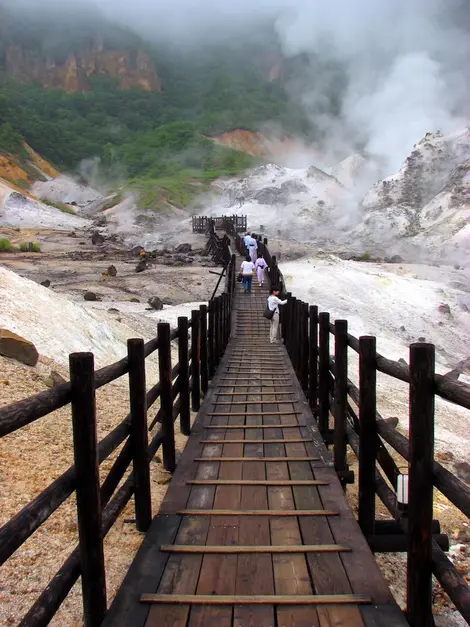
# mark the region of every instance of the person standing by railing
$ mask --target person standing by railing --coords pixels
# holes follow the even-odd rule
[[[250,256],[246,255],[245,261],[242,262],[241,267],[242,283],[245,293],[251,294],[254,267],[254,263],[251,261]]]
[[[279,342],[278,336],[279,334],[279,305],[283,305],[287,304],[287,299],[281,300],[279,297],[280,290],[278,286],[272,286],[270,292],[267,302],[268,309],[274,313],[270,321],[270,343],[274,344]]]

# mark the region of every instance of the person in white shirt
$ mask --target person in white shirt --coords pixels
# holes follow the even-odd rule
[[[242,282],[245,293],[251,293],[252,283],[254,268],[255,267],[249,256],[247,254],[245,261],[242,262],[241,266]]]
[[[247,232],[244,237],[243,239],[244,245],[246,249],[246,250],[248,254],[248,247],[250,238],[251,240],[251,235]]]
[[[278,343],[279,325],[279,305],[285,305],[288,299],[284,300],[279,299],[279,295],[280,291],[278,286],[273,286],[271,289],[270,294],[267,300],[267,305],[270,310],[275,312],[270,322],[270,343]]]

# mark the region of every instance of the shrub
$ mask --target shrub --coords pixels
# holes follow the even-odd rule
[[[9,239],[4,238],[0,238],[0,252],[10,252],[14,250],[14,246],[12,244]]]
[[[22,242],[19,247],[21,252],[34,252],[36,253],[41,251],[39,243],[32,243]]]
[[[371,254],[367,252],[360,257],[361,262],[362,261],[370,261],[371,259]]]
[[[76,211],[71,207],[63,203],[47,200],[45,201],[44,201],[47,205],[52,206],[60,210],[61,212],[73,215],[76,215]]]

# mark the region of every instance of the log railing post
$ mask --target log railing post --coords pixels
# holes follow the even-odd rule
[[[346,418],[348,405],[347,400],[348,368],[348,324],[346,320],[335,320],[335,376],[334,399],[334,463],[336,472],[347,470],[346,457],[347,452],[346,425]]]
[[[292,295],[289,291],[287,294],[287,301],[286,305],[280,308],[282,322],[281,327],[282,332],[287,352],[289,353],[290,339],[290,322],[292,307]]]
[[[308,393],[310,409],[316,414],[317,408],[318,366],[318,307],[313,305],[309,306],[309,395]]]
[[[190,426],[190,398],[189,375],[189,360],[188,337],[188,321],[187,317],[178,317],[178,350],[179,372],[178,378],[179,384],[180,410],[180,429],[182,434],[189,436],[191,431]]]
[[[359,475],[358,521],[362,531],[366,536],[374,534],[375,524],[375,479],[378,438],[376,415],[376,342],[375,337],[363,336],[359,338],[359,420],[360,424]]]
[[[71,392],[71,405],[73,430],[74,459],[76,474],[76,486],[77,508],[84,620],[85,627],[98,627],[102,622],[107,612],[105,571],[102,532],[102,521],[100,495],[99,468],[97,449],[96,414],[94,368],[94,358],[92,353],[74,353],[69,356]]]
[[[161,389],[160,398],[161,423],[162,427],[162,436],[163,464],[166,471],[173,472],[176,466],[175,453],[175,444],[173,414],[172,379],[170,328],[169,323],[158,323],[158,349],[159,371]]]
[[[294,357],[295,353],[295,347],[296,329],[295,325],[296,309],[296,297],[292,297],[290,300],[291,303],[289,321],[289,343],[288,352],[292,362],[295,368],[295,361]]]
[[[325,439],[329,426],[329,380],[330,372],[329,367],[330,335],[329,326],[330,316],[328,312],[321,312],[319,315],[319,384],[318,423],[318,427],[321,434]]]
[[[130,426],[130,439],[133,461],[134,495],[135,505],[136,527],[138,531],[145,532],[150,526],[152,518],[151,503],[150,476],[148,449],[148,439],[146,393],[145,357],[144,350],[144,342],[142,338],[128,339],[127,345],[128,351],[129,375],[130,410],[131,421]]]
[[[200,407],[200,388],[201,384],[200,371],[200,314],[199,310],[193,310],[191,314],[191,371],[192,385],[191,389],[192,409],[195,412],[199,411]]]
[[[432,610],[432,539],[433,493],[434,431],[434,415],[435,405],[434,388],[435,350],[434,345],[419,343],[410,345],[409,452],[409,474],[408,525],[409,541],[407,563],[407,619],[411,627],[430,627],[434,625]]]
[[[302,354],[301,377],[301,381],[304,392],[308,393],[308,385],[309,365],[308,367],[309,351],[308,335],[309,325],[309,307],[307,303],[302,303],[302,327],[301,346]]]
[[[208,348],[207,325],[207,305],[200,305],[200,358],[201,380],[201,390],[203,395],[207,394],[209,377],[208,368]]]
[[[214,301],[210,300],[208,307],[208,362],[209,378],[212,379],[214,375],[215,371],[215,314]]]
[[[221,334],[221,310],[220,301],[219,297],[214,299],[214,350],[214,366],[218,367],[220,360]]]

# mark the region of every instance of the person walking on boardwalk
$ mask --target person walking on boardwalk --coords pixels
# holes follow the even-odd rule
[[[251,293],[254,268],[254,264],[251,260],[250,256],[248,254],[245,259],[242,263],[241,266],[242,282],[245,293]]]
[[[255,234],[251,234],[251,236],[249,240],[248,241],[248,249],[250,256],[252,262],[255,263],[257,258],[257,254],[258,244]]]
[[[255,269],[256,269],[259,286],[259,287],[263,287],[264,277],[264,272],[265,270],[268,266],[261,253],[258,253],[256,262],[255,263]]]
[[[287,303],[287,299],[282,301],[279,297],[280,289],[276,286],[271,286],[270,294],[267,300],[267,305],[270,310],[274,313],[270,321],[270,343],[278,343],[279,341],[278,337],[279,333],[279,305],[284,305]]]
[[[246,254],[250,253],[249,252],[249,247],[248,249],[249,243],[250,238],[251,240],[251,235],[247,231],[245,235],[243,238],[243,242],[246,250]]]

